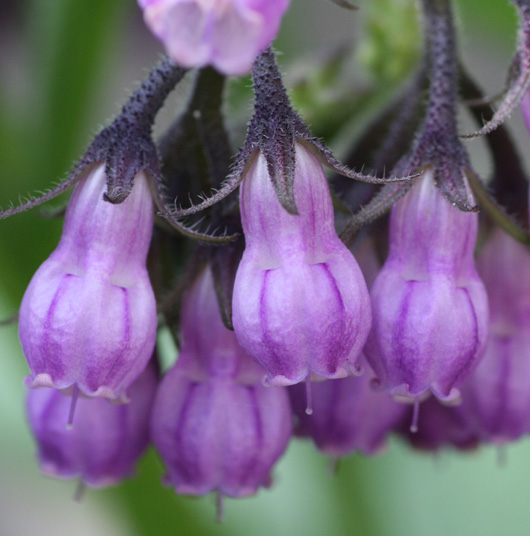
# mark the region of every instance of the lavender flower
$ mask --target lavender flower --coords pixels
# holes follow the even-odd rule
[[[490,306],[489,338],[484,354],[477,368],[462,387],[463,409],[483,441],[500,444],[517,439],[524,434],[530,433],[530,386],[530,255],[527,248],[497,228],[482,251],[478,263],[479,271],[487,288]]]
[[[27,380],[27,386],[66,389],[72,386],[87,395],[126,399],[126,390],[144,369],[153,352],[157,325],[155,301],[145,264],[153,226],[153,204],[145,172],[137,173],[131,195],[119,206],[103,201],[106,184],[105,166],[100,164],[89,169],[76,187],[68,206],[62,237],[57,248],[36,272],[21,303],[19,335],[31,372]]]
[[[156,397],[152,419],[152,438],[167,467],[166,481],[182,494],[203,494],[216,490],[222,494],[234,497],[254,494],[260,486],[268,485],[271,468],[284,451],[291,434],[290,408],[287,394],[284,388],[277,387],[265,388],[259,380],[264,373],[242,350],[232,332],[226,329],[222,323],[213,286],[212,272],[208,268],[200,276],[186,297],[182,310],[182,347],[177,363],[163,378]]]
[[[443,406],[436,398],[432,397],[422,403],[418,421],[417,431],[413,433],[410,429],[411,415],[412,411],[409,412],[403,421],[399,431],[408,441],[415,448],[426,451],[438,451],[443,448],[452,447],[462,451],[475,449],[478,445],[478,437],[465,414],[461,406]]]
[[[487,333],[487,298],[484,287],[474,267],[473,255],[477,229],[477,213],[463,212],[452,206],[435,186],[432,168],[428,168],[406,196],[393,207],[390,225],[390,250],[389,255],[373,286],[371,294],[374,313],[374,324],[365,349],[367,357],[381,384],[390,394],[416,398],[430,391],[442,400],[456,399],[459,395],[457,387],[476,365],[483,349]]]
[[[146,24],[151,30],[164,44],[169,56],[184,67],[192,68],[211,65],[226,75],[240,75],[248,73],[256,56],[269,45],[277,33],[282,17],[288,6],[290,0],[137,0],[143,11]]]
[[[370,328],[371,316],[368,292],[361,271],[354,258],[335,233],[333,208],[325,174],[319,160],[303,145],[297,142],[295,151],[294,194],[298,214],[289,214],[280,203],[274,189],[266,159],[261,153],[254,159],[241,186],[240,204],[246,248],[236,276],[233,297],[233,323],[239,342],[248,353],[266,369],[271,385],[297,384],[312,372],[326,378],[340,378],[348,375],[363,346]]]
[[[371,388],[372,372],[366,370],[361,377],[353,377],[330,381],[314,382],[312,386],[312,415],[306,414],[306,396],[304,386],[300,384],[290,387],[289,391],[293,409],[299,421],[298,434],[312,437],[319,449],[330,456],[337,457],[347,456],[356,450],[368,455],[377,454],[384,446],[386,436],[402,419],[407,407],[394,401],[387,393],[377,392]]]
[[[150,365],[139,378],[135,381],[130,390],[132,401],[128,404],[117,405],[103,399],[81,397],[77,402],[75,427],[71,428],[65,426],[71,403],[70,396],[51,388],[29,389],[27,396],[27,408],[29,423],[36,440],[41,471],[46,475],[65,479],[79,478],[89,487],[104,487],[116,484],[133,473],[135,464],[147,446],[149,435],[149,417],[157,383],[156,367]]]

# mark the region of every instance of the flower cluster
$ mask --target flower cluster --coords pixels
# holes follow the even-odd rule
[[[20,340],[29,368],[27,409],[42,472],[63,478],[76,477],[92,488],[116,484],[129,475],[149,442],[153,442],[167,470],[164,481],[180,494],[244,497],[271,483],[274,466],[293,435],[312,438],[319,450],[336,459],[358,451],[371,456],[381,451],[389,434],[396,431],[415,448],[432,451],[449,445],[464,451],[484,443],[503,444],[530,432],[530,360],[530,280],[527,223],[527,184],[503,122],[530,86],[530,16],[523,0],[515,0],[523,21],[519,46],[505,98],[495,113],[476,105],[472,111],[488,121],[476,134],[486,134],[495,168],[490,189],[477,177],[457,129],[458,98],[480,102],[480,92],[459,62],[450,0],[423,0],[425,55],[409,87],[359,137],[346,166],[310,130],[291,104],[270,45],[289,0],[138,0],[147,25],[164,44],[170,57],[160,61],[110,125],[97,135],[66,181],[44,196],[0,213],[1,218],[32,208],[73,186],[60,242],[30,281],[18,314]],[[254,108],[240,152],[234,155],[223,119],[225,75],[244,75],[252,68]],[[151,128],[167,96],[190,69],[199,67],[190,98],[165,134],[155,143]],[[179,350],[175,364],[159,378],[157,329],[168,328]],[[201,201],[188,207],[179,204],[198,195]],[[366,174],[353,170],[359,164],[374,170]],[[522,105],[527,118],[530,102],[527,96]],[[228,195],[239,188],[239,202]],[[334,174],[329,181],[324,166]]]

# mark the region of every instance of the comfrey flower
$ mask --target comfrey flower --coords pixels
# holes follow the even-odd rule
[[[529,385],[530,371],[530,255],[527,248],[497,228],[488,240],[479,258],[478,267],[487,289],[490,305],[489,337],[484,354],[477,368],[462,387],[463,403],[461,407],[482,441],[500,444],[517,439],[524,434],[530,434],[530,389]]]
[[[281,19],[289,4],[289,0],[137,0],[143,11],[146,24],[163,43],[169,56],[182,66],[189,68],[211,65],[226,75],[242,75],[248,73],[256,56],[270,45],[279,28]]]
[[[290,214],[281,205],[274,190],[265,156],[260,153],[251,164],[241,188],[240,204],[246,247],[235,281],[233,299],[233,323],[239,342],[266,370],[273,385],[288,385],[300,382],[312,372],[327,379],[347,376],[363,346],[370,327],[371,316],[368,292],[360,269],[352,254],[337,237],[334,226],[334,214],[327,181],[321,163],[305,146],[296,143],[293,194],[299,214]]]
[[[367,455],[375,455],[384,447],[386,438],[389,434],[403,418],[407,407],[396,402],[387,393],[374,391],[370,385],[374,374],[369,370],[365,370],[361,377],[352,377],[329,381],[315,382],[312,387],[311,400],[312,412],[309,416],[306,412],[305,388],[302,384],[291,386],[289,390],[292,406],[299,423],[297,434],[312,437],[319,450],[332,457],[345,457],[357,451]],[[363,368],[368,366],[363,362]]]
[[[486,340],[488,308],[485,289],[475,269],[473,257],[478,221],[466,176],[472,174],[466,154],[457,136],[455,115],[457,78],[452,21],[448,4],[425,1],[426,33],[430,42],[431,88],[427,115],[423,129],[411,152],[402,164],[413,170],[422,169],[424,173],[392,209],[390,225],[390,249],[388,257],[372,288],[373,326],[365,349],[366,355],[382,386],[389,393],[417,401],[430,392],[444,401],[456,400],[459,396],[458,387],[478,362]]]
[[[145,264],[153,227],[153,191],[159,204],[163,202],[156,148],[150,136],[155,115],[169,92],[185,72],[166,59],[151,72],[148,78],[129,100],[113,123],[98,134],[67,180],[41,198],[1,213],[2,218],[38,205],[78,183],[67,208],[62,238],[57,248],[38,270],[25,293],[19,314],[21,343],[32,373],[26,383],[32,387],[73,388],[72,405],[77,399],[78,393],[115,399],[127,399],[126,390],[144,369],[153,352],[157,324],[155,300]]]
[[[182,344],[177,363],[163,378],[156,397],[152,418],[152,439],[167,468],[166,482],[182,494],[205,494],[215,490],[220,494],[235,497],[255,494],[259,487],[269,485],[271,468],[285,450],[291,434],[290,406],[286,390],[280,387],[264,387],[260,380],[263,373],[240,347],[233,332],[226,329],[222,322],[214,289],[211,271],[208,267],[199,277],[185,298],[182,310]]]
[[[390,226],[390,253],[375,282],[371,292],[374,315],[374,324],[366,348],[368,358],[381,383],[390,394],[416,398],[430,390],[439,398],[449,400],[457,397],[456,387],[475,365],[485,342],[487,326],[487,299],[483,285],[475,269],[473,256],[478,222],[476,214],[463,212],[452,206],[435,187],[433,169],[428,169],[403,199],[396,204],[392,211]]]
[[[61,390],[75,385],[85,395],[124,398],[126,389],[145,367],[153,352],[157,325],[155,300],[145,264],[153,226],[153,203],[145,173],[137,174],[131,195],[122,203],[116,206],[103,200],[106,187],[105,164],[98,164],[77,184],[68,206],[62,237],[57,248],[35,274],[24,296],[20,310],[20,340],[32,373],[27,382],[30,387],[53,387]]]
[[[85,485],[98,488],[117,484],[133,473],[135,465],[147,446],[149,438],[149,419],[157,382],[156,366],[148,366],[141,376],[135,381],[130,390],[131,400],[129,404],[112,404],[108,400],[83,397],[77,403],[75,424],[72,428],[64,426],[71,406],[70,396],[54,389],[44,388],[27,390],[27,410],[29,423],[38,447],[38,458],[41,470],[46,475],[64,479],[79,478]]]
[[[342,165],[319,140],[312,137],[307,127],[291,106],[270,48],[258,58],[254,67],[255,112],[248,128],[246,140],[236,160],[233,173],[219,190],[196,206],[177,210],[167,216],[173,219],[183,218],[210,206],[224,198],[242,183],[240,203],[246,248],[235,279],[232,304],[233,324],[238,340],[248,354],[266,369],[269,383],[276,385],[290,385],[311,377],[311,373],[327,378],[345,377],[351,371],[367,337],[371,320],[369,296],[361,271],[352,255],[337,237],[334,228],[334,216],[328,184],[320,160],[338,173],[352,178],[377,183],[390,181],[356,173]],[[402,181],[410,177],[403,177],[391,181]]]
[[[452,448],[462,451],[475,450],[479,444],[479,438],[464,412],[462,406],[450,406],[442,405],[436,398],[432,397],[423,402],[417,424],[417,431],[412,433],[410,429],[411,416],[412,410],[405,417],[398,431],[414,448],[425,451],[436,452],[446,448]]]

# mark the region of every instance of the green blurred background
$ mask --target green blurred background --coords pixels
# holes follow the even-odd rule
[[[386,452],[374,460],[357,455],[341,463],[337,476],[331,474],[328,462],[308,443],[294,441],[275,472],[274,486],[253,498],[225,501],[225,523],[216,524],[214,497],[182,498],[160,484],[163,468],[152,451],[140,465],[137,478],[116,489],[89,491],[80,505],[73,502],[75,482],[57,482],[41,477],[34,459],[34,447],[25,423],[22,379],[28,371],[17,338],[15,324],[0,330],[0,536],[88,534],[115,535],[321,535],[468,535],[528,534],[530,525],[530,445],[526,439],[508,448],[506,465],[498,466],[496,452],[489,447],[472,454],[445,453],[435,458],[413,452],[395,439]],[[42,190],[65,175],[100,126],[107,123],[162,50],[143,26],[135,0],[0,0],[0,204],[5,207],[27,193]],[[418,36],[414,3],[410,0],[358,0],[359,12],[348,12],[324,0],[293,0],[275,48],[285,53],[280,59],[295,100],[318,133],[329,134],[328,140],[339,150],[345,149],[373,112],[397,88],[418,57]],[[508,0],[458,1],[460,39],[466,60],[492,95],[502,87],[517,25]],[[0,222],[0,319],[14,314],[32,274],[57,244],[62,221],[43,218],[39,210]],[[229,123],[239,141],[248,112],[248,81],[232,83]],[[166,117],[184,99],[191,82],[187,80],[172,99]],[[486,175],[489,163],[481,155],[479,142],[475,167]],[[513,122],[523,144],[528,143],[518,118]]]

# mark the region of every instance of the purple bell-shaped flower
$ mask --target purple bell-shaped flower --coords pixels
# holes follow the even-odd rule
[[[260,486],[268,486],[271,468],[285,450],[291,434],[291,415],[287,391],[281,387],[264,387],[261,382],[263,371],[241,349],[233,332],[226,329],[222,322],[213,285],[212,273],[208,267],[199,277],[185,298],[182,309],[182,344],[177,363],[163,378],[156,397],[152,419],[152,439],[167,467],[166,482],[181,494],[205,494],[215,490],[221,494],[235,497],[255,494]]]
[[[91,487],[104,487],[116,484],[133,473],[135,464],[149,443],[149,420],[157,383],[156,366],[149,366],[133,384],[130,389],[131,402],[127,404],[114,404],[105,399],[81,397],[77,400],[75,422],[72,428],[66,426],[71,407],[71,397],[55,389],[43,388],[27,390],[27,408],[29,423],[38,447],[38,458],[41,470],[46,475],[65,479],[80,478],[83,483]]]
[[[410,424],[413,410],[409,410],[398,431],[413,447],[420,450],[436,452],[443,448],[453,448],[463,451],[472,450],[478,447],[479,439],[463,410],[462,405],[456,406],[448,406],[441,404],[435,397],[431,397],[422,404],[417,423],[417,431],[411,432]]]
[[[358,451],[368,455],[377,454],[383,447],[387,436],[403,418],[407,408],[394,400],[387,393],[374,391],[371,387],[372,371],[365,370],[363,376],[316,382],[312,384],[311,406],[312,412],[309,416],[306,412],[306,396],[303,384],[289,387],[291,402],[299,423],[297,434],[304,436],[311,436],[320,451],[333,457],[343,457]]]
[[[26,384],[31,387],[73,388],[89,396],[102,396],[114,399],[126,399],[127,389],[144,369],[153,353],[157,323],[155,299],[145,264],[153,227],[153,202],[145,173],[137,173],[131,194],[122,204],[115,205],[105,201],[106,176],[104,163],[89,169],[77,185],[68,204],[62,237],[57,248],[36,272],[24,296],[20,310],[20,340],[31,371]]]
[[[371,316],[369,296],[364,278],[354,257],[336,235],[332,202],[326,177],[321,163],[304,145],[296,143],[293,194],[299,214],[291,214],[279,203],[265,158],[260,152],[252,163],[242,184],[240,202],[246,248],[236,276],[233,297],[233,324],[240,344],[268,373],[269,382],[274,385],[289,385],[298,383],[312,373],[325,378],[346,377],[359,356],[370,328]]]
[[[193,68],[211,65],[226,75],[242,75],[248,73],[256,56],[270,44],[278,31],[282,17],[289,4],[289,0],[137,0],[143,11],[146,24],[150,29],[163,43],[169,56],[184,67]]]
[[[499,229],[495,229],[482,251],[478,261],[478,268],[488,292],[490,307],[489,336],[484,354],[476,369],[462,387],[463,409],[483,441],[500,444],[517,439],[522,435],[530,433],[530,331],[530,254],[527,248]]]
[[[487,295],[475,268],[473,257],[477,228],[477,213],[463,212],[452,206],[435,186],[432,168],[428,168],[402,200],[395,205],[391,213],[389,255],[371,290],[372,304],[374,313],[373,326],[365,350],[368,359],[382,385],[390,394],[417,399],[430,391],[440,399],[448,401],[457,399],[459,395],[457,387],[476,365],[483,349],[487,334]]]

